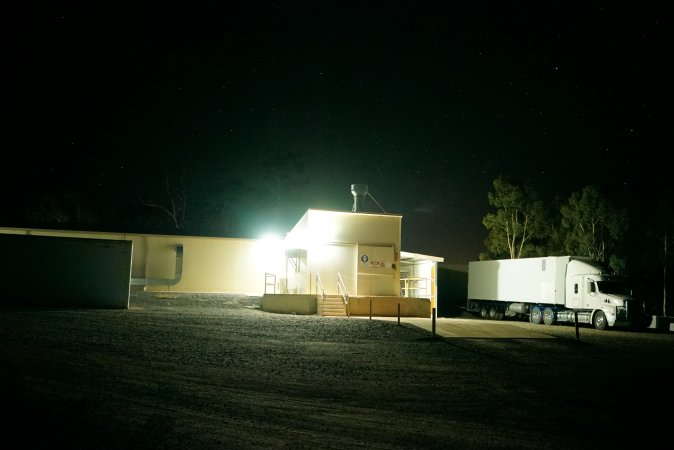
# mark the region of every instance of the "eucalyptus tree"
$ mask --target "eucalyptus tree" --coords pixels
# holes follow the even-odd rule
[[[532,256],[543,256],[544,250],[545,238],[548,232],[549,215],[537,192],[530,183],[499,176],[493,181],[494,191],[488,193],[489,204],[497,210],[487,214],[483,219],[483,224],[489,231],[484,244],[492,257],[513,259]]]
[[[579,256],[587,256],[596,261],[609,263],[614,270],[620,271],[624,263],[618,256],[622,242],[629,224],[629,219],[626,211],[613,205],[600,191],[596,186],[586,186],[581,191],[572,193],[567,202],[561,208],[562,224],[565,234],[564,242],[567,253]]]

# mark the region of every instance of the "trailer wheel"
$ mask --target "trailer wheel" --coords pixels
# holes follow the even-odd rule
[[[481,305],[480,309],[479,314],[482,319],[488,319],[488,309],[486,305]]]
[[[543,322],[547,325],[552,325],[556,323],[556,314],[554,310],[551,308],[547,307],[544,309],[543,316]]]
[[[492,304],[493,305],[490,305],[488,312],[488,318],[491,320],[497,320],[498,311],[497,306]]]
[[[597,311],[594,316],[593,321],[593,326],[598,330],[605,330],[607,327],[607,322],[605,314],[601,311]]]
[[[543,319],[543,315],[540,308],[538,306],[534,306],[531,311],[530,315],[530,319],[531,323],[537,324],[541,324]]]

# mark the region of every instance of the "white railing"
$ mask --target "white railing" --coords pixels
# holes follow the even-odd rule
[[[347,316],[350,316],[349,300],[349,296],[345,286],[345,284],[342,277],[340,273],[338,271],[337,276],[338,292],[342,297],[344,303]]]
[[[319,300],[318,302],[319,306],[320,304],[321,310],[319,313],[322,313],[322,309],[324,303],[325,297],[325,290],[322,283],[320,276],[318,272],[316,272],[316,293]]]
[[[264,292],[268,294],[267,289],[270,286],[274,287],[273,288],[272,294],[275,294],[276,286],[276,275],[271,273],[265,273],[265,288]]]
[[[400,280],[401,297],[405,297],[428,298],[428,279],[421,277],[408,277],[402,278]]]

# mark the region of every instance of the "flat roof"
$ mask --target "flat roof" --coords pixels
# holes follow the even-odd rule
[[[401,251],[401,260],[423,261],[427,261],[429,260],[437,262],[444,262],[444,258],[435,256],[421,254],[408,252],[404,251]]]

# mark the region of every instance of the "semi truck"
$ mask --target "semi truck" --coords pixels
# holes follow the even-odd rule
[[[469,262],[468,271],[467,310],[485,319],[500,320],[505,318],[526,319],[535,324],[578,323],[590,324],[599,331],[611,327],[637,327],[643,325],[645,320],[645,303],[634,298],[629,280],[616,275],[601,264],[584,257],[564,256],[540,257]]]

